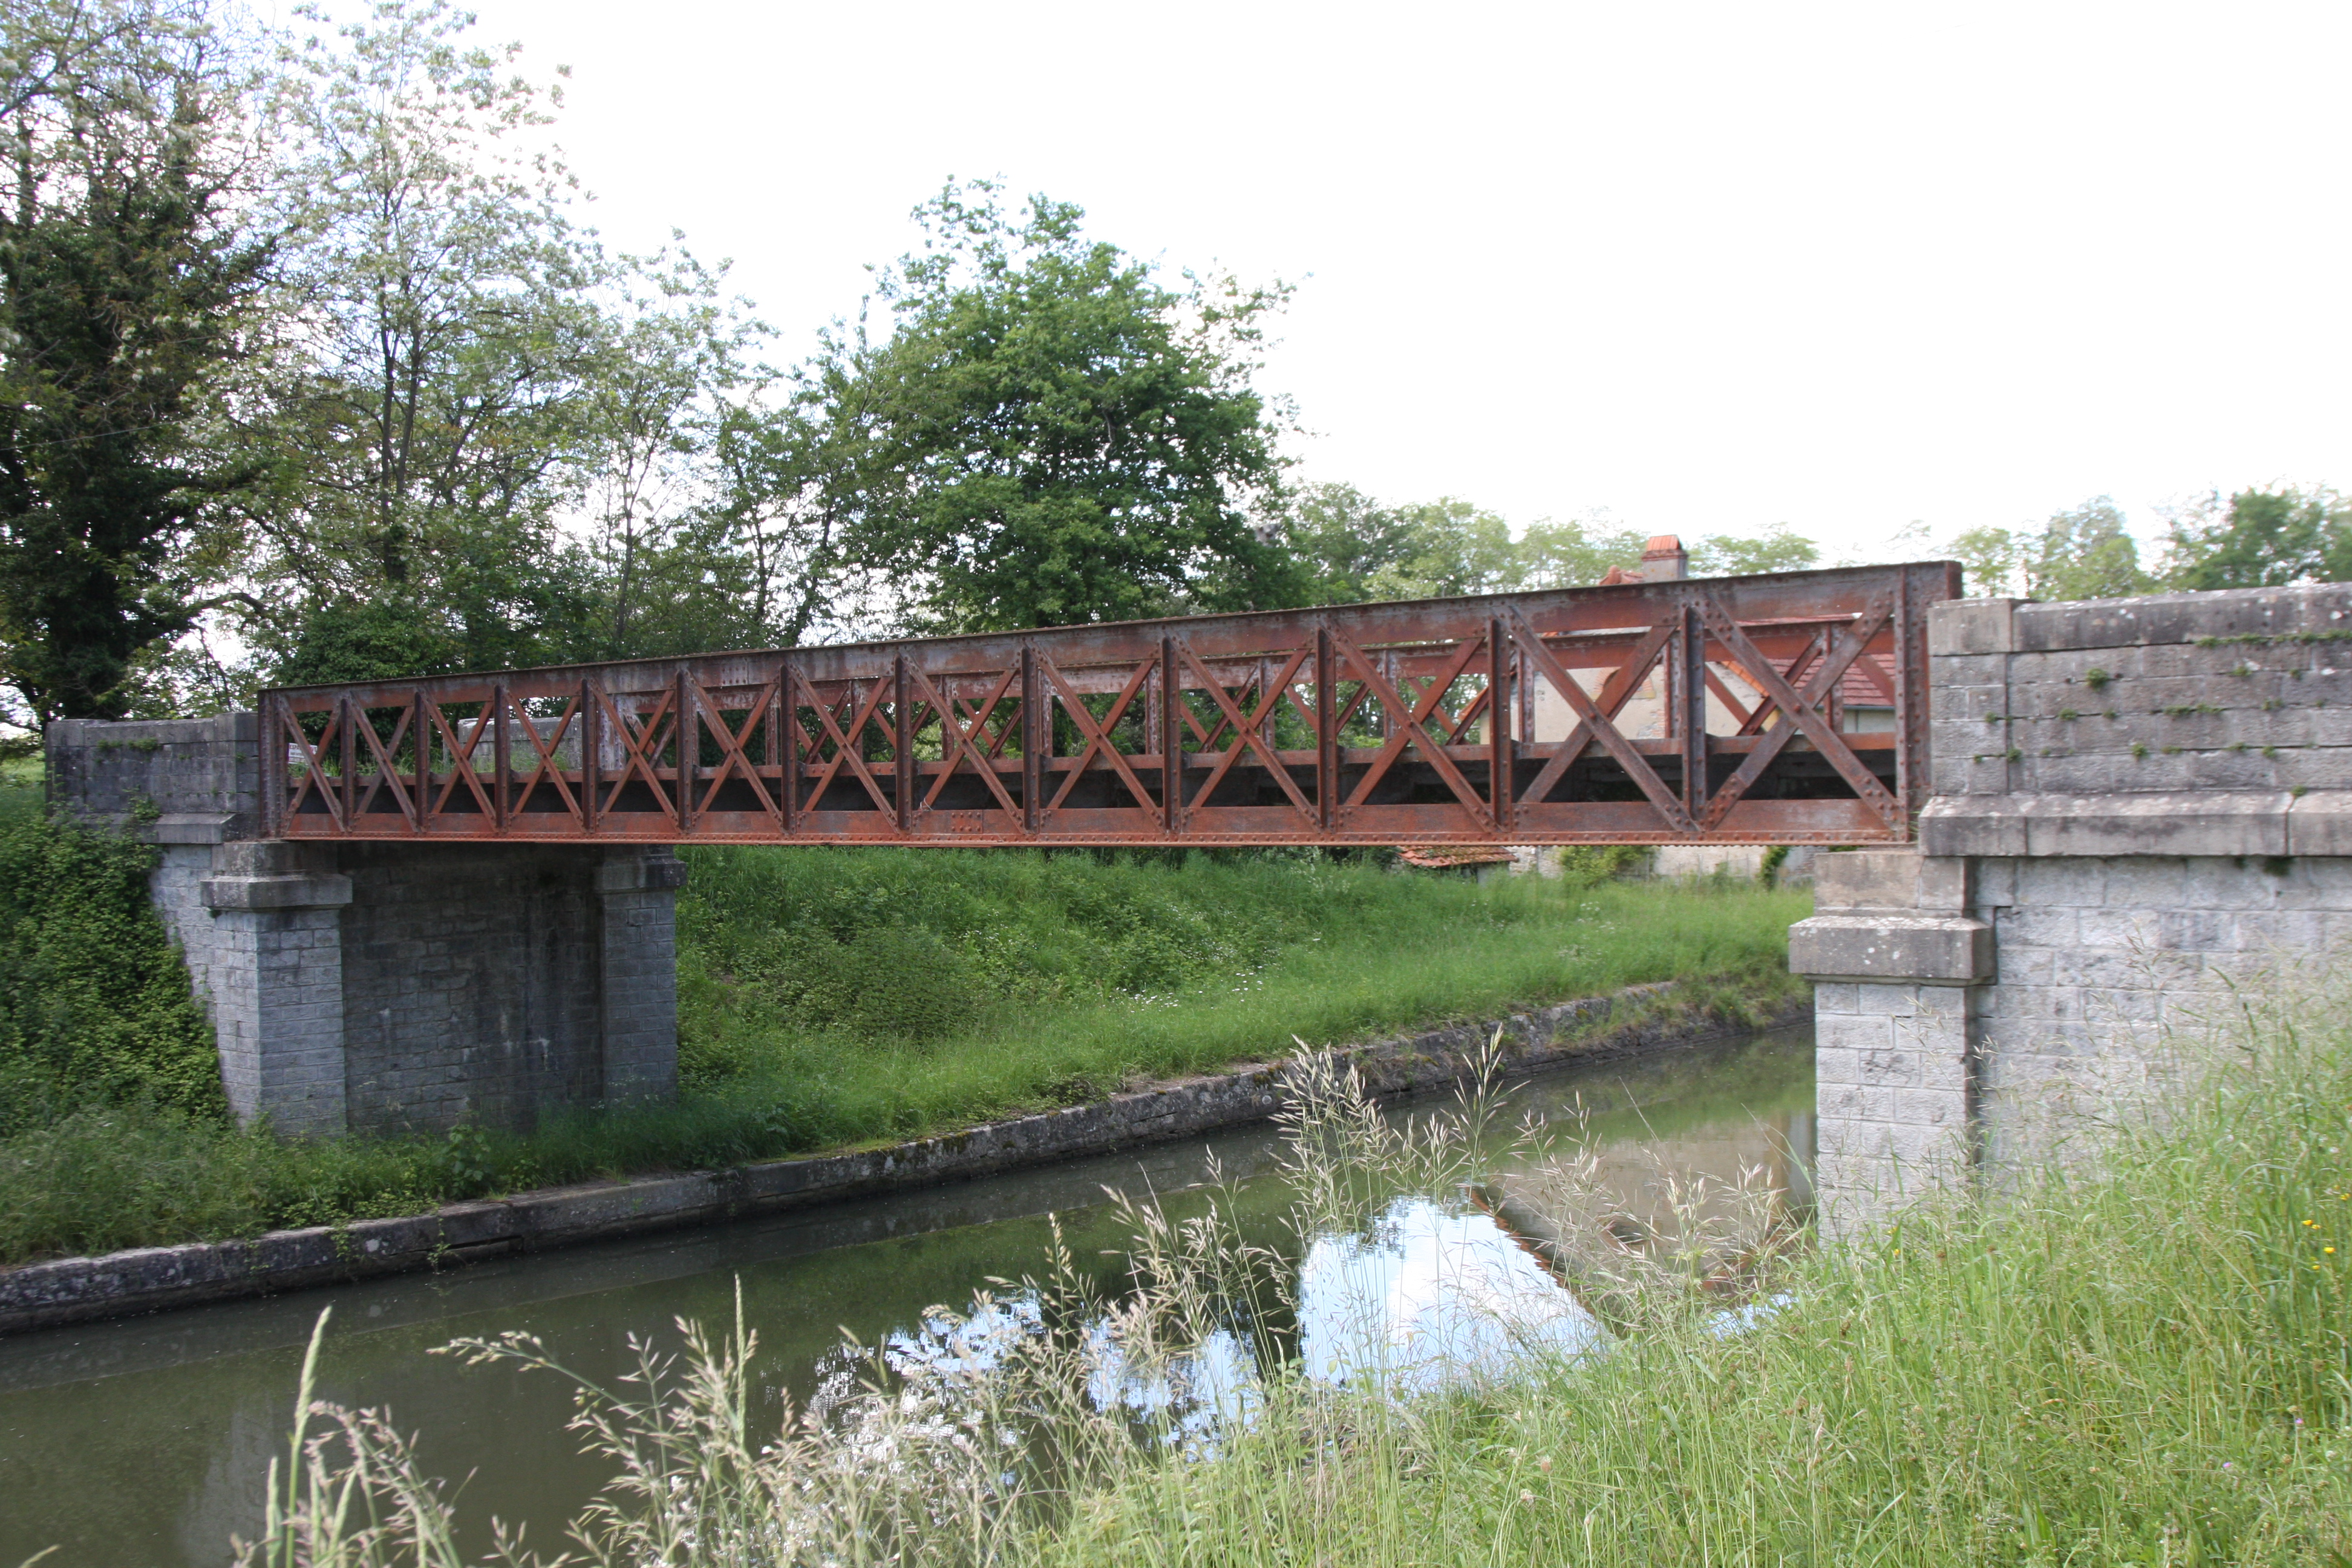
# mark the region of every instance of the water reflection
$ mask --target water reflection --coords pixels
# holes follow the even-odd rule
[[[1127,1290],[1125,1224],[1100,1189],[1155,1192],[1176,1220],[1206,1211],[1214,1160],[1230,1180],[1222,1195],[1243,1238],[1284,1258],[1296,1284],[1296,1319],[1268,1314],[1199,1338],[1181,1363],[1131,1367],[1106,1355],[1088,1392],[1146,1420],[1171,1415],[1172,1441],[1200,1443],[1254,1408],[1259,1356],[1270,1346],[1325,1377],[1383,1376],[1409,1387],[1502,1366],[1533,1348],[1587,1354],[1601,1342],[1593,1316],[1487,1217],[1449,1194],[1392,1193],[1371,1205],[1370,1223],[1299,1244],[1285,1226],[1290,1194],[1270,1173],[1272,1133],[1251,1128],[1189,1144],[750,1223],[138,1320],[0,1339],[0,1565],[59,1543],[58,1560],[116,1568],[222,1563],[230,1531],[255,1531],[266,1466],[281,1445],[302,1343],[320,1305],[336,1304],[335,1330],[322,1358],[321,1396],[347,1405],[388,1406],[430,1472],[467,1483],[458,1512],[467,1551],[487,1547],[488,1517],[530,1521],[534,1539],[551,1539],[607,1478],[564,1428],[570,1396],[553,1380],[426,1354],[453,1337],[531,1331],[582,1373],[614,1381],[632,1367],[631,1335],[675,1344],[674,1318],[731,1321],[738,1289],[762,1351],[751,1372],[772,1410],[818,1401],[850,1369],[838,1352],[842,1326],[902,1357],[971,1357],[989,1333],[1025,1331],[1022,1292],[994,1297],[981,1328],[927,1313],[932,1303],[967,1304],[990,1278],[1038,1270],[1056,1235],[1102,1300]],[[1788,1202],[1805,1202],[1812,1095],[1810,1035],[1797,1033],[1535,1080],[1517,1099],[1540,1116],[1579,1103],[1594,1114],[1583,1140],[1610,1163],[1613,1210],[1644,1221],[1653,1214],[1646,1148],[1691,1168],[1724,1172],[1763,1160]]]
[[[1606,1338],[1598,1319],[1515,1237],[1482,1211],[1459,1212],[1418,1195],[1400,1200],[1377,1218],[1367,1234],[1321,1237],[1310,1246],[1299,1271],[1300,1360],[1308,1376],[1335,1383],[1368,1380],[1403,1393],[1508,1377],[1528,1355],[1576,1358],[1598,1347]]]
[[[1207,1452],[1220,1429],[1254,1417],[1269,1357],[1294,1354],[1307,1376],[1329,1384],[1368,1384],[1401,1395],[1514,1377],[1533,1359],[1574,1359],[1602,1346],[1608,1337],[1598,1319],[1523,1243],[1486,1214],[1414,1196],[1396,1200],[1360,1231],[1315,1237],[1296,1270],[1296,1330],[1278,1345],[1260,1343],[1231,1326],[1212,1329],[1181,1352],[1155,1362],[1130,1355],[1113,1315],[1097,1315],[1080,1326],[1087,1397],[1098,1412],[1121,1411],[1192,1453]],[[891,1377],[935,1390],[970,1389],[1048,1331],[1046,1305],[1032,1287],[1007,1296],[984,1296],[967,1315],[936,1312],[884,1338],[877,1358]],[[814,1403],[820,1412],[853,1399],[871,1362],[845,1347]]]

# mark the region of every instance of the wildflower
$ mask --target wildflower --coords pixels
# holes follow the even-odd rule
[[[2324,1247],[2324,1253],[2331,1255],[2335,1253],[2336,1249],[2333,1246]]]
[[[1522,1490],[1519,1496],[1519,1500],[1522,1505],[1531,1505],[1535,1500],[1533,1492],[1529,1490]]]

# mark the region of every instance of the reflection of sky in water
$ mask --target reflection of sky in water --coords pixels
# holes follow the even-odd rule
[[[1533,1258],[1481,1212],[1454,1213],[1426,1199],[1408,1198],[1395,1204],[1375,1222],[1369,1236],[1326,1237],[1313,1243],[1301,1268],[1299,1294],[1302,1363],[1308,1376],[1338,1383],[1368,1376],[1401,1389],[1422,1389],[1509,1375],[1529,1357],[1572,1358],[1599,1347],[1604,1334],[1596,1319]]]
[[[1423,1197],[1396,1201],[1361,1234],[1326,1236],[1310,1246],[1297,1276],[1300,1370],[1317,1381],[1338,1384],[1363,1380],[1397,1392],[1423,1392],[1462,1382],[1487,1382],[1517,1374],[1534,1359],[1576,1358],[1601,1348],[1606,1334],[1593,1315],[1485,1213],[1456,1213]],[[1123,1408],[1192,1452],[1207,1452],[1218,1428],[1252,1418],[1260,1404],[1260,1369],[1247,1339],[1232,1330],[1218,1330],[1168,1363],[1147,1369],[1132,1363],[1107,1320],[1096,1320],[1083,1329],[1088,1363],[1087,1392],[1098,1409]],[[930,1375],[950,1383],[993,1369],[1013,1342],[1044,1331],[1043,1313],[1034,1293],[989,1300],[961,1322],[937,1316],[886,1337],[885,1358],[901,1375]]]

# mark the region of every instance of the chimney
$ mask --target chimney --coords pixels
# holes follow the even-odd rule
[[[1640,572],[1641,581],[1651,582],[1683,579],[1687,574],[1687,555],[1677,535],[1662,535],[1650,538],[1644,547]]]

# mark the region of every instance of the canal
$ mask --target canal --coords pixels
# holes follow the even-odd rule
[[[1156,1194],[1171,1212],[1202,1202],[1204,1184],[1221,1175],[1268,1244],[1302,1251],[1279,1223],[1286,1207],[1275,1128],[1261,1125],[1145,1151],[718,1227],[677,1232],[270,1299],[0,1338],[0,1568],[55,1545],[52,1562],[100,1568],[175,1568],[226,1563],[231,1535],[255,1533],[269,1462],[282,1455],[303,1348],[320,1310],[335,1308],[321,1361],[320,1397],[388,1411],[432,1473],[464,1484],[459,1508],[467,1545],[488,1547],[490,1518],[526,1522],[541,1551],[559,1545],[562,1525],[608,1478],[566,1429],[571,1392],[551,1377],[429,1353],[456,1337],[527,1330],[572,1369],[610,1382],[634,1365],[631,1337],[675,1347],[677,1318],[730,1321],[738,1289],[761,1346],[755,1374],[773,1416],[854,1371],[839,1349],[845,1328],[868,1345],[917,1331],[931,1305],[966,1306],[989,1279],[1041,1271],[1054,1220],[1074,1253],[1116,1289],[1125,1234],[1103,1188]],[[1814,1100],[1811,1031],[1801,1029],[1541,1075],[1512,1090],[1513,1111],[1564,1120],[1628,1185],[1624,1205],[1640,1212],[1642,1173],[1658,1161],[1719,1179],[1761,1166],[1786,1204],[1808,1205]],[[1384,1242],[1403,1256],[1413,1243],[1407,1225]]]

